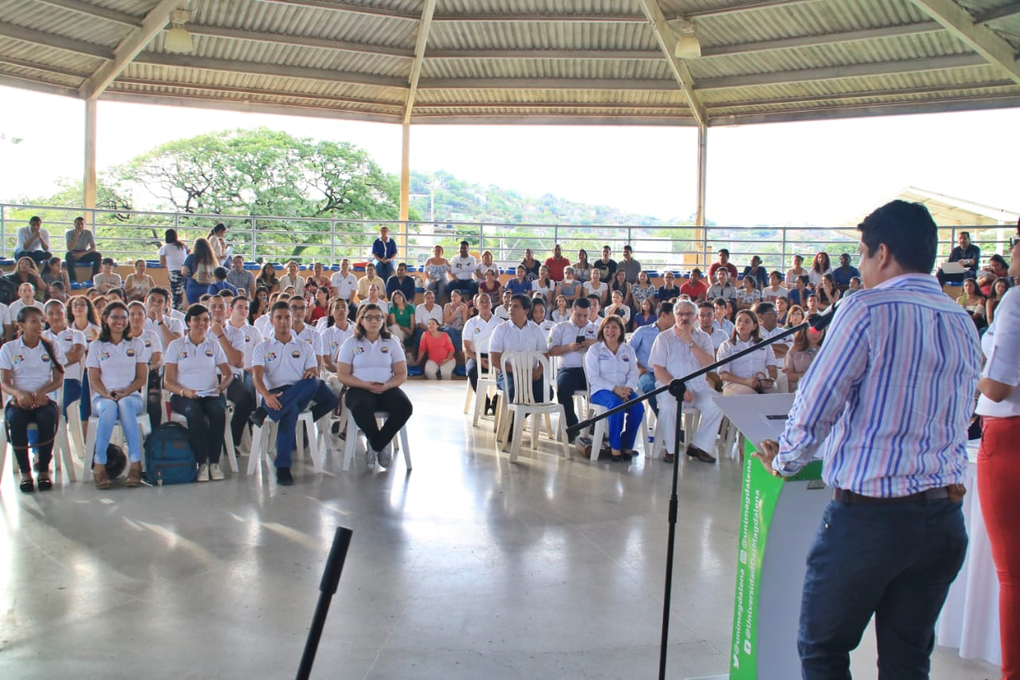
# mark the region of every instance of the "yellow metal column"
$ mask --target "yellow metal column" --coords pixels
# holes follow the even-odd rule
[[[400,220],[407,222],[409,211],[410,157],[410,124],[405,122],[402,126],[402,157],[401,172],[400,195]]]
[[[85,101],[85,162],[83,184],[83,208],[88,209],[94,209],[96,205],[97,183],[97,162],[96,158],[97,148],[96,140],[97,130],[97,101],[90,99]]]

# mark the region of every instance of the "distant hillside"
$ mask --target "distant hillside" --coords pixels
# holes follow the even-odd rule
[[[538,197],[528,196],[492,185],[473,184],[455,177],[443,171],[432,173],[412,172],[410,188],[410,208],[425,220],[444,222],[482,222],[524,224],[624,225],[649,226],[692,224],[694,219],[666,220],[658,217],[628,213],[613,207],[572,202],[549,194]]]

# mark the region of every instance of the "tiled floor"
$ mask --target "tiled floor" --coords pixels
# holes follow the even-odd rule
[[[657,671],[669,482],[664,463],[639,459],[633,466],[562,461],[553,456],[523,457],[515,467],[494,453],[491,425],[475,430],[461,413],[464,384],[413,383],[407,388],[417,409],[410,425],[414,471],[407,475],[401,459],[387,472],[341,471],[333,460],[322,477],[297,466],[295,486],[283,490],[267,479],[233,475],[222,483],[130,490],[119,486],[103,493],[79,483],[29,497],[17,492],[8,464],[3,481],[0,542],[0,678],[275,678],[295,675],[316,600],[323,565],[336,525],[352,527],[355,536],[326,627],[313,676],[324,678],[652,678]],[[671,679],[725,673],[734,588],[739,469],[731,459],[716,467],[683,461],[669,666]],[[959,659],[953,650],[938,648],[934,657],[933,678],[959,680],[997,677],[997,668]],[[855,677],[875,678],[873,642],[866,641],[855,659]]]

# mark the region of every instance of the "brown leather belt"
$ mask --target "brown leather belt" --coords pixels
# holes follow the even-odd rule
[[[875,497],[865,496],[848,490],[834,489],[834,500],[847,504],[874,505],[904,505],[908,504],[923,505],[934,501],[946,499],[950,497],[949,487],[939,487],[901,497]]]

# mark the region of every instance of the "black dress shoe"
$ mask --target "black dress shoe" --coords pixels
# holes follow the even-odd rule
[[[675,455],[668,453],[664,453],[662,459],[664,463],[670,464],[674,463]]]
[[[277,468],[277,481],[280,486],[290,486],[294,483],[290,468],[285,467]]]
[[[705,451],[693,445],[689,445],[685,454],[700,461],[711,463],[715,463],[717,459]]]
[[[268,415],[264,408],[260,406],[251,413],[249,417],[249,422],[256,427],[261,427]]]
[[[621,455],[631,459],[635,458],[638,454],[636,450],[630,449],[621,449]]]

